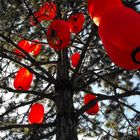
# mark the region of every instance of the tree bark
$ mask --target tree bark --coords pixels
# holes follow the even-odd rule
[[[56,140],[78,140],[77,135],[77,120],[75,116],[75,113],[73,103],[73,92],[71,84],[69,78],[69,61],[68,56],[67,49],[64,50],[59,52],[59,59],[57,73],[57,84],[55,85],[56,97],[56,110],[57,114],[56,123]]]
[[[68,89],[62,89],[64,90],[60,90],[56,93],[58,94],[57,107],[57,122],[56,127],[57,131],[56,136],[56,140],[78,140],[77,135],[77,119],[75,118],[74,105],[73,107],[72,92]]]

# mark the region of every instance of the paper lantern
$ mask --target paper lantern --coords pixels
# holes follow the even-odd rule
[[[46,21],[53,19],[56,15],[56,5],[52,2],[48,2],[44,3],[44,5],[39,9],[40,13],[41,13],[43,14],[39,17],[43,20],[48,20]]]
[[[122,7],[123,5],[121,1],[122,0],[88,0],[88,10],[89,14],[93,20],[96,25],[99,26],[100,20],[103,14],[108,11],[116,7]]]
[[[14,80],[14,88],[17,90],[28,90],[29,89],[33,78],[33,74],[29,72],[30,71],[25,68],[20,68],[17,73]]]
[[[140,18],[139,14],[129,8],[124,7],[122,8],[115,8],[110,12],[105,13],[103,16],[103,17],[100,22],[99,29],[99,35],[107,52],[109,56],[115,64],[122,68],[129,70],[135,69],[139,69],[140,67],[140,38],[139,40],[140,32]]]
[[[31,123],[29,124],[41,124],[43,122],[44,114],[44,108],[42,104],[38,103],[34,103],[31,107],[28,117],[29,122]]]
[[[90,109],[85,112],[90,115],[94,115],[98,113],[99,109],[98,103],[95,104],[95,105],[90,108]],[[94,95],[89,93],[85,95],[84,98],[84,103],[85,105],[89,103],[90,101],[95,99],[97,97]]]
[[[32,26],[36,26],[38,21],[40,23],[42,20],[43,19],[39,17],[41,17],[43,13],[42,13],[39,11],[33,13],[34,16],[30,16],[29,21],[30,25]],[[35,18],[37,19],[34,19]]]
[[[77,67],[78,63],[80,59],[80,54],[78,53],[74,53],[71,57],[71,62],[73,67]]]
[[[35,40],[35,41],[31,43],[29,52],[33,54],[35,56],[36,56],[40,53],[42,45],[40,44],[38,40]]]
[[[138,134],[140,138],[140,125],[138,128]]]
[[[48,29],[47,34],[46,34],[49,45],[53,48],[57,50],[61,50],[67,47],[69,43],[70,39],[70,32],[68,23],[62,20],[54,20],[50,25]]]
[[[34,17],[33,16],[30,17],[30,25],[32,25],[32,26],[36,26],[36,21],[40,22],[46,20],[46,21],[52,20],[56,16],[56,5],[53,2],[45,2],[43,5],[43,6],[40,7],[40,9],[38,11],[34,13]],[[36,21],[34,20],[34,17],[36,18]]]
[[[30,48],[30,45],[28,41],[26,40],[22,40],[20,41],[19,41],[17,45],[25,51],[28,52]],[[15,53],[23,57],[26,55],[24,54],[20,51],[21,50],[16,49],[15,48]]]
[[[84,23],[84,14],[82,13],[77,13],[73,15],[72,15],[69,17],[67,22],[69,23],[70,29],[71,32],[76,33],[80,32],[82,29],[82,27]]]

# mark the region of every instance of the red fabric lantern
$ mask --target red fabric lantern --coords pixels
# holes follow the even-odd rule
[[[82,29],[82,27],[84,23],[84,14],[82,13],[77,13],[73,15],[72,15],[69,17],[67,22],[69,23],[70,29],[71,32],[76,33],[80,32]]]
[[[25,68],[20,68],[18,71],[14,80],[14,88],[17,90],[28,90],[29,89],[33,78],[33,74],[29,72],[30,71]]]
[[[38,103],[34,103],[31,107],[31,109],[28,116],[28,121],[29,119],[30,124],[35,124],[33,123],[40,124],[43,122],[44,114],[44,108],[42,104]]]
[[[40,8],[37,12],[34,13],[34,15],[37,21],[40,22],[45,20],[48,21],[53,19],[56,15],[56,5],[52,2],[45,2],[43,6],[41,7]],[[34,26],[36,25],[36,21],[35,21],[33,16],[31,16],[30,19],[30,23],[33,27]]]
[[[28,41],[26,40],[22,40],[18,42],[18,46],[24,50],[24,51],[28,52],[30,48],[30,45]],[[24,54],[20,51],[21,50],[15,49],[15,53],[22,56],[23,57],[26,55]]]
[[[35,41],[31,43],[29,52],[33,54],[35,56],[36,56],[40,53],[42,45],[38,43],[40,42],[37,40],[35,40]]]
[[[95,104],[95,105],[85,112],[90,115],[94,115],[98,113],[99,109],[98,103]],[[90,101],[95,99],[97,97],[94,95],[89,93],[85,95],[84,98],[84,103],[85,105],[89,103]]]
[[[34,17],[32,16],[30,16],[29,22],[31,26],[36,26],[38,21],[40,23],[42,20],[43,19],[39,17],[41,17],[43,13],[42,13],[39,11],[35,12],[34,15],[33,13]],[[36,19],[35,21],[34,16],[36,18]]]
[[[100,20],[102,16],[105,12],[110,10],[116,7],[121,7],[123,6],[121,0],[88,0],[88,10],[89,14],[93,20],[96,25],[98,26],[100,22]]]
[[[140,32],[140,18],[139,14],[129,8],[124,7],[122,8],[118,8],[114,9],[110,12],[106,12],[100,22],[99,29],[99,34],[106,50],[109,56],[116,65],[125,69],[130,70],[135,69],[139,69],[140,67],[140,38],[139,40]]]
[[[48,20],[46,21],[53,19],[56,15],[56,5],[52,2],[47,2],[40,8],[39,12],[40,11],[41,14],[42,12],[42,16],[40,18],[43,20]]]
[[[47,34],[46,34],[49,45],[53,48],[57,50],[61,50],[67,47],[69,43],[70,39],[70,32],[68,23],[62,20],[54,20],[50,25],[48,29]]]
[[[138,134],[140,138],[140,125],[138,128]]]
[[[74,53],[71,57],[71,62],[73,67],[77,67],[78,63],[80,59],[80,54],[78,53]]]

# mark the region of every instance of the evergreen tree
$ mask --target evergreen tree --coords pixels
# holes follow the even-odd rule
[[[51,140],[55,136],[57,140],[78,140],[78,135],[83,135],[83,139],[87,136],[103,140],[125,140],[139,139],[137,130],[140,125],[140,113],[136,103],[129,101],[132,99],[138,101],[140,97],[139,86],[139,82],[140,74],[139,70],[133,70],[129,71],[116,66],[110,59],[104,48],[104,47],[98,33],[98,26],[96,26],[90,17],[87,10],[87,0],[53,0],[57,8],[55,18],[48,21],[45,20],[41,22],[38,20],[34,13],[37,12],[46,1],[47,0],[0,0],[0,138],[3,140],[39,140],[44,139]],[[67,21],[71,15],[78,13],[78,12],[83,13],[85,20],[81,32],[71,33],[70,36],[70,41],[66,48],[61,50],[54,49],[49,45],[46,35],[47,37],[48,28],[54,20],[59,19]],[[29,90],[19,89],[14,88],[13,84],[18,70],[23,67],[29,70],[33,75],[33,80]],[[35,124],[36,123],[30,124],[28,118],[32,105],[37,102],[43,104],[45,112],[43,120],[43,123]],[[41,46],[41,50],[38,55],[34,55],[19,47],[18,42],[22,40],[25,40]],[[139,12],[138,6],[140,2],[136,0],[124,0],[123,4],[127,7],[131,8],[137,12]],[[99,107],[99,112],[94,115],[89,115],[85,112],[98,103]],[[75,53],[80,53],[80,58],[76,66],[72,66],[71,57]],[[85,105],[84,102],[84,97],[88,92],[97,97]],[[18,48],[22,54],[15,52]],[[63,36],[67,36],[66,32],[63,32]],[[28,78],[23,85],[29,82]],[[46,2],[53,2],[49,0]],[[137,84],[134,83],[138,80]]]

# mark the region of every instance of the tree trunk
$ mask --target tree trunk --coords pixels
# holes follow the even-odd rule
[[[73,108],[72,92],[70,90],[66,89],[64,89],[62,88],[61,90],[57,91],[58,96],[57,105],[57,121],[56,128],[57,126],[56,140],[78,140],[77,135],[77,119],[75,117],[74,106]]]
[[[73,103],[73,92],[71,84],[69,78],[69,61],[68,56],[67,49],[63,50],[64,51],[59,52],[59,62],[57,72],[57,85],[55,86],[56,96],[56,113],[57,111],[56,126],[57,131],[56,134],[56,140],[78,140],[77,135],[77,120],[75,117],[75,115]]]

